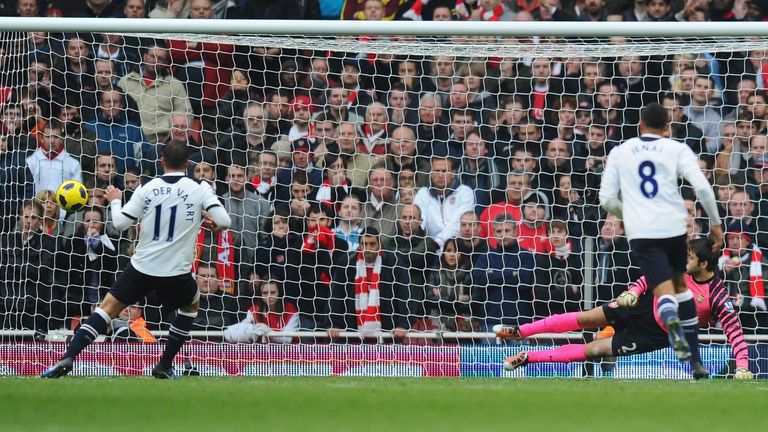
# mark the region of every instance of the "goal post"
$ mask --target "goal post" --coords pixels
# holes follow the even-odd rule
[[[768,147],[768,24],[760,23],[293,21],[37,18],[0,18],[0,219],[0,374],[35,374],[53,358],[131,260],[139,226],[120,233],[114,227],[103,194],[107,184],[132,192],[139,184],[159,174],[163,145],[186,140],[190,153],[189,175],[210,184],[234,219],[232,228],[220,235],[201,228],[192,267],[204,301],[179,367],[202,366],[209,375],[334,374],[485,376],[549,376],[686,377],[668,349],[600,365],[540,365],[512,375],[500,370],[501,359],[518,351],[612,335],[609,328],[540,335],[519,346],[498,344],[490,328],[497,323],[523,323],[555,314],[588,310],[608,303],[639,277],[620,220],[601,212],[596,196],[603,164],[610,149],[636,135],[641,107],[660,101],[671,111],[672,137],[692,146],[715,190],[730,242],[718,265],[750,346],[751,367],[761,378],[768,374],[768,316],[763,279],[768,273]],[[152,296],[114,321],[108,334],[87,355],[79,374],[145,374],[174,314]],[[733,371],[731,347],[716,322],[701,331],[705,361],[712,373],[726,375]],[[91,199],[85,211],[67,213],[54,202],[57,185],[70,178],[84,181]],[[686,187],[691,238],[707,235],[707,219]],[[515,241],[503,236],[505,225],[513,225]]]

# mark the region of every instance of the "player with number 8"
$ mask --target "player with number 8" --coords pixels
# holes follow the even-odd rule
[[[667,109],[657,103],[651,103],[641,111],[640,136],[628,140],[614,149],[608,156],[599,194],[601,205],[606,211],[622,216],[632,252],[633,262],[638,265],[657,299],[658,313],[668,332],[670,344],[680,361],[690,361],[694,378],[699,379],[707,377],[708,373],[701,360],[698,348],[698,322],[693,294],[685,285],[687,238],[687,212],[677,181],[681,177],[691,184],[710,220],[710,231],[715,249],[719,250],[722,244],[723,232],[713,190],[700,168],[697,157],[687,145],[667,138],[671,134]]]

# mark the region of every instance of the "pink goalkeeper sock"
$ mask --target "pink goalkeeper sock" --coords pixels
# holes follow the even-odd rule
[[[528,363],[551,362],[565,363],[586,360],[584,344],[570,344],[568,345],[564,345],[554,349],[549,350],[531,351],[528,352]]]
[[[520,334],[525,338],[538,334],[545,333],[562,333],[580,329],[577,318],[578,316],[578,311],[569,313],[554,315],[544,319],[528,324],[520,325]]]

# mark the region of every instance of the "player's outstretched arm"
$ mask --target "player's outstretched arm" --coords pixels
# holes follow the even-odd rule
[[[721,225],[716,199],[712,187],[702,172],[698,162],[698,159],[690,148],[685,147],[678,160],[678,170],[682,175],[692,186],[703,208],[709,217],[710,227],[717,227]],[[717,247],[722,241],[722,228],[720,228],[720,234],[719,243],[715,237]]]
[[[206,212],[206,221],[210,220],[213,224],[212,228],[219,230],[225,230],[231,226],[231,218],[228,213],[223,206],[220,205],[209,208]]]
[[[605,164],[605,170],[602,176],[599,193],[599,200],[603,208],[608,212],[615,215],[620,218],[622,214],[622,204],[618,197],[620,189],[619,176],[618,172],[616,168],[616,163],[612,163],[612,155],[616,153],[614,151],[611,155],[610,153]]]
[[[122,205],[122,191],[114,186],[110,185],[105,192],[106,197],[110,204],[111,213],[113,225],[115,229],[122,232],[127,229],[136,221],[141,213],[141,198],[139,198],[141,186],[134,191],[134,195],[124,208]]]

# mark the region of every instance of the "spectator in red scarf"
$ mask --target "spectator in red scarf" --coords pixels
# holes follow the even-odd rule
[[[745,333],[765,332],[768,321],[768,316],[764,283],[768,278],[768,263],[760,250],[754,242],[754,235],[747,226],[740,221],[729,224],[725,241],[727,246],[718,262],[718,266],[724,274],[723,280],[728,289],[734,306],[739,312],[739,317]]]
[[[391,331],[395,338],[404,338],[411,324],[409,320],[414,319],[409,310],[407,302],[409,297],[408,288],[402,283],[408,278],[398,273],[395,257],[389,252],[381,250],[378,230],[368,228],[361,233],[360,242],[357,252],[344,257],[345,259],[336,266],[334,271],[329,304],[331,323],[331,327],[328,331],[329,336],[334,339],[338,338],[341,330],[358,331],[365,337],[374,337],[378,331]]]

